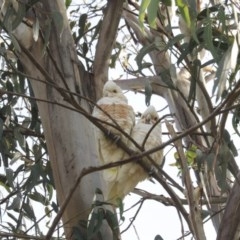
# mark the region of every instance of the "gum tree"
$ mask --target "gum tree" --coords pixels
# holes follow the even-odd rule
[[[66,7],[72,1],[26,1],[6,0],[1,2],[1,26],[2,30],[1,43],[1,121],[1,160],[3,172],[1,176],[3,195],[1,203],[5,210],[7,232],[2,230],[2,236],[12,236],[16,238],[51,239],[61,217],[66,239],[86,239],[86,232],[89,239],[100,239],[101,234],[105,239],[120,238],[114,212],[103,197],[105,189],[100,170],[113,165],[100,167],[97,159],[96,146],[92,124],[96,125],[114,141],[114,136],[108,133],[98,120],[90,115],[95,102],[100,98],[103,85],[111,76],[111,69],[119,69],[119,79],[113,79],[125,90],[130,90],[144,93],[146,104],[150,104],[152,95],[160,95],[167,105],[169,114],[162,116],[161,120],[167,131],[168,139],[156,149],[147,152],[141,151],[134,153],[119,140],[117,144],[132,156],[124,161],[137,161],[166,190],[167,196],[160,197],[147,192],[147,197],[175,207],[186,223],[188,229],[195,239],[206,239],[203,227],[203,215],[211,218],[219,239],[238,239],[238,208],[233,207],[239,205],[238,167],[235,160],[238,153],[230,134],[230,127],[238,137],[239,109],[238,101],[239,91],[238,71],[239,33],[239,3],[232,1],[223,4],[194,1],[122,1],[118,0],[114,1],[81,3],[76,7],[69,7],[70,19],[68,19]],[[173,146],[175,159],[182,180],[180,185],[160,166],[148,166],[141,161],[141,157],[168,146]],[[36,202],[45,208],[46,218],[55,212],[53,222],[47,224],[49,228],[46,232],[42,231],[35,207]],[[136,189],[135,192],[144,198],[146,193]],[[231,119],[233,123],[226,125],[227,119]],[[57,202],[53,195],[56,189]],[[159,102],[159,110],[163,106]]]

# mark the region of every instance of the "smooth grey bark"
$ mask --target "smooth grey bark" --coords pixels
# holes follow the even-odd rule
[[[17,34],[20,32],[28,32],[32,30],[24,24],[21,24],[21,29],[17,28],[14,35],[19,42],[21,50],[18,54],[19,60],[23,66],[26,74],[28,75],[36,97],[45,135],[49,156],[53,172],[58,201],[61,206],[79,177],[83,169],[92,166],[98,166],[94,133],[92,123],[77,110],[90,112],[89,102],[78,97],[73,96],[70,92],[84,96],[84,92],[86,81],[80,77],[85,75],[79,71],[79,66],[74,44],[68,22],[64,1],[52,1],[42,0],[41,10],[36,12],[42,33],[36,42],[29,39],[30,34]],[[104,189],[104,185],[100,173],[93,173],[84,177],[77,188],[67,206],[63,214],[63,220],[66,237],[68,239],[73,239],[72,233],[74,226],[83,231],[80,226],[80,221],[83,220],[87,221],[96,188]],[[51,28],[49,41],[46,48],[44,48],[44,24],[46,24],[46,19],[51,19]],[[112,234],[106,226],[103,230],[105,239],[111,239]],[[61,13],[61,19],[52,16],[56,13]],[[25,45],[26,42],[30,43],[30,47]],[[60,27],[62,20],[62,27]]]

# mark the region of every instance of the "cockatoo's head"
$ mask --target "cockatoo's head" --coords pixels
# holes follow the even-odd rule
[[[152,124],[152,125],[156,123],[158,121],[159,117],[157,112],[155,108],[156,107],[151,106],[150,105],[142,115],[140,121],[141,122],[147,124]]]
[[[117,84],[112,81],[107,81],[104,86],[103,89],[103,97],[115,97],[123,99],[125,101],[127,101],[127,99],[122,92],[122,90]]]

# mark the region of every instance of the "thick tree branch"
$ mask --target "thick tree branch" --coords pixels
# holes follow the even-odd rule
[[[104,83],[108,80],[108,75],[109,61],[116,37],[118,27],[122,11],[124,0],[108,0],[107,6],[104,12],[104,16],[99,36],[98,42],[96,48],[96,52],[93,67],[94,79],[96,98],[97,101],[102,95],[102,91]]]
[[[228,239],[235,240],[239,239],[240,235],[239,231],[240,219],[240,173],[238,173],[238,175],[230,194],[228,200],[223,216],[219,229],[217,236],[217,240],[224,240]]]

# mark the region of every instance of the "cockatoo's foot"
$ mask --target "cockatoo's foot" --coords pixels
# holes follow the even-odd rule
[[[115,134],[114,137],[114,142],[115,144],[121,139],[121,135]]]
[[[112,136],[113,141],[115,144],[121,139],[121,135],[116,133],[114,133],[109,129],[107,133],[107,136],[110,137]]]
[[[148,173],[150,177],[154,174],[153,173],[157,172],[156,171],[155,167],[151,166],[151,167]]]

